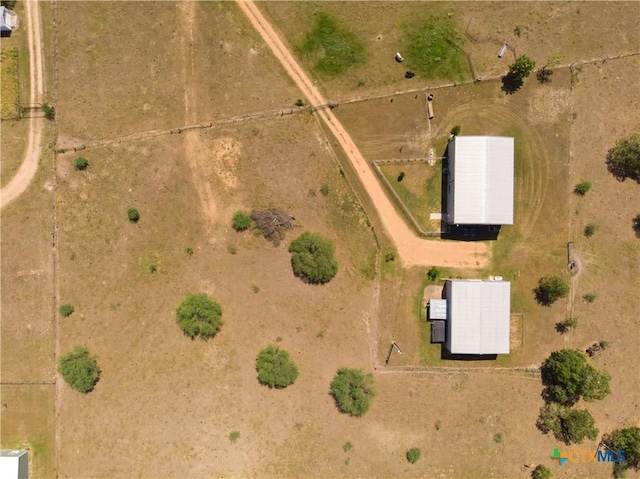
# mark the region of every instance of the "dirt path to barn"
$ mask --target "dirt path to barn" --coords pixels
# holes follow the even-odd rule
[[[473,242],[448,242],[428,240],[417,237],[400,216],[385,193],[366,160],[340,122],[329,108],[320,108],[316,112],[329,128],[348,157],[379,214],[382,224],[395,244],[402,262],[407,266],[422,265],[433,265],[472,268],[485,266],[489,258],[489,252],[486,244]],[[294,58],[286,46],[253,1],[237,0],[237,5],[250,21],[313,107],[319,107],[328,103],[314,84]]]
[[[42,142],[42,132],[45,119],[32,117],[29,120],[29,130],[28,141],[24,159],[14,178],[0,191],[0,209],[22,194],[27,188],[37,171]],[[30,104],[41,104],[43,100],[44,82],[42,52],[41,27],[38,1],[29,0],[24,3],[27,17],[28,44],[30,63]]]

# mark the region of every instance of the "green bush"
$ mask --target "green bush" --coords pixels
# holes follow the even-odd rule
[[[566,297],[569,292],[569,285],[562,279],[556,276],[545,276],[539,279],[538,287],[534,289],[535,298],[541,305],[549,306],[559,299]]]
[[[588,303],[593,303],[597,297],[598,296],[594,293],[588,293],[584,295],[583,294],[583,299]]]
[[[128,220],[135,223],[139,221],[140,217],[138,210],[132,207],[129,207],[127,211]]]
[[[59,306],[59,312],[61,316],[66,317],[70,316],[75,311],[73,306],[70,304],[63,304]]]
[[[270,345],[258,353],[256,361],[256,369],[258,373],[258,379],[260,383],[269,387],[281,389],[293,384],[299,374],[298,369],[294,362],[291,360],[288,352],[272,345]]]
[[[338,268],[338,264],[334,257],[334,246],[331,241],[319,235],[308,232],[304,232],[299,237],[292,241],[289,247],[289,251],[291,254],[291,263],[295,275],[312,284],[323,284],[328,282],[337,274]]]
[[[231,443],[235,443],[240,437],[240,432],[236,431],[232,431],[229,435],[229,439]]]
[[[551,479],[553,478],[553,474],[551,470],[546,466],[542,464],[539,464],[532,472],[532,479]]]
[[[592,187],[592,183],[588,181],[583,181],[575,186],[574,191],[574,193],[580,196],[584,196]]]
[[[568,318],[563,321],[556,324],[556,330],[562,334],[563,334],[569,331],[569,330],[577,328],[578,324],[578,322],[577,318],[571,317],[569,318]]]
[[[404,178],[406,175],[404,171],[402,171],[397,178],[398,183],[399,182],[402,182]]]
[[[75,169],[80,171],[83,170],[87,169],[87,168],[89,164],[87,159],[83,157],[78,157],[76,158],[75,158],[73,163]]]
[[[441,274],[441,270],[436,266],[432,266],[427,273],[428,278],[432,281],[437,281]]]
[[[211,299],[204,293],[198,294],[188,294],[176,310],[177,320],[181,328],[186,335],[193,339],[198,336],[204,339],[208,339],[216,335],[223,323],[222,318],[222,308],[218,303]]]
[[[232,221],[232,226],[235,231],[239,232],[247,230],[251,225],[252,220],[251,216],[241,211],[237,211],[233,214]]]
[[[373,375],[364,373],[362,369],[341,368],[338,371],[331,384],[330,391],[336,402],[337,406],[341,411],[357,417],[364,415],[370,407],[371,400],[376,394],[374,383]]]
[[[407,461],[411,463],[412,464],[414,464],[420,459],[421,455],[421,450],[417,448],[412,448],[407,451],[406,455]]]
[[[599,227],[598,226],[597,224],[591,223],[585,227],[584,232],[584,233],[586,237],[590,237],[594,235],[597,231]]]
[[[500,444],[503,442],[504,438],[504,435],[501,431],[493,436],[493,439],[495,443]]]
[[[194,251],[192,247],[186,247],[184,250],[184,251],[190,258],[194,253]]]
[[[55,119],[55,108],[47,103],[48,102],[46,102],[42,104],[42,110],[46,119],[52,121]]]
[[[452,136],[458,136],[461,130],[461,128],[459,125],[455,125],[451,130],[450,132]]]
[[[75,390],[83,393],[87,393],[93,390],[95,385],[99,379],[101,371],[97,364],[95,358],[90,357],[88,352],[84,347],[76,346],[74,349],[59,357],[57,370],[62,376],[66,383]]]
[[[329,186],[327,183],[323,183],[320,188],[320,191],[323,196],[328,196],[330,189],[329,191]]]

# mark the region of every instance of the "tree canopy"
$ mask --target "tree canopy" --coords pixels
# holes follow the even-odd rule
[[[569,292],[569,285],[561,278],[557,276],[545,276],[540,279],[537,288],[534,289],[535,298],[541,305],[549,306],[559,299],[566,297]]]
[[[552,432],[556,439],[567,444],[581,444],[586,437],[591,440],[595,440],[599,432],[595,425],[595,420],[588,410],[576,410],[556,404],[548,404],[542,408],[537,424],[537,427],[545,434]]]
[[[86,349],[77,345],[74,349],[59,357],[57,369],[69,386],[78,391],[85,394],[93,390],[95,385],[99,379],[101,371],[95,359],[91,357]]]
[[[323,284],[328,282],[336,275],[338,268],[338,264],[334,257],[334,246],[331,241],[319,235],[308,232],[304,232],[299,237],[292,241],[289,247],[291,258],[292,267],[295,275],[310,283],[317,284]]]
[[[535,67],[536,63],[530,58],[525,55],[518,56],[513,64],[509,65],[509,74],[513,75],[516,79],[523,80],[531,74]]]
[[[551,401],[566,405],[571,405],[578,401],[580,397],[589,402],[602,399],[612,392],[609,385],[610,375],[606,371],[600,372],[588,364],[586,355],[578,350],[564,349],[552,353],[543,364],[541,368],[542,382],[546,387],[545,396]]]
[[[628,138],[618,140],[613,148],[608,151],[606,159],[607,168],[614,176],[617,180],[624,181],[627,177],[640,184],[640,134],[633,134]]]
[[[343,412],[359,417],[365,414],[370,407],[371,400],[376,394],[374,383],[373,375],[364,373],[362,369],[341,368],[338,371],[331,384],[331,393],[334,398],[339,409]]]
[[[291,360],[288,352],[270,344],[258,354],[256,361],[256,367],[259,382],[272,388],[284,388],[292,384],[297,378],[299,373],[296,364]]]
[[[603,438],[603,443],[607,445],[616,455],[618,451],[624,451],[625,461],[621,463],[616,464],[616,469],[620,470],[628,468],[632,468],[636,470],[640,469],[640,427],[629,427],[629,428],[614,430],[611,434],[606,434]]]
[[[203,293],[198,294],[188,294],[177,308],[176,312],[179,325],[186,335],[193,339],[198,336],[204,339],[208,339],[216,335],[223,323],[222,318],[222,309],[220,305]]]

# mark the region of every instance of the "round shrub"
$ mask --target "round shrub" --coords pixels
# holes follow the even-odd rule
[[[94,358],[90,357],[88,352],[84,347],[76,346],[74,349],[61,356],[58,360],[58,371],[69,386],[78,391],[83,393],[87,393],[93,390],[95,385],[99,379],[101,371],[97,364],[97,362]]]
[[[63,304],[59,306],[59,312],[61,316],[66,317],[70,316],[74,311],[74,307],[70,304]]]
[[[251,217],[247,214],[241,211],[237,211],[233,214],[232,221],[232,226],[234,230],[239,232],[247,230],[251,225],[251,221],[252,221]]]
[[[132,207],[128,208],[127,213],[128,219],[132,222],[136,223],[140,219],[140,215],[137,209],[136,209]]]
[[[89,164],[87,159],[83,157],[78,157],[74,160],[73,164],[75,169],[80,171],[85,170],[88,166]]]
[[[223,323],[222,318],[222,308],[218,303],[211,299],[204,293],[198,294],[188,294],[177,308],[177,320],[181,328],[186,335],[193,339],[198,336],[204,339],[208,339],[216,335]]]
[[[412,448],[407,451],[406,456],[407,460],[412,464],[414,464],[420,459],[421,455],[421,450],[417,448]]]
[[[365,374],[362,369],[341,368],[338,371],[331,384],[330,391],[336,402],[337,406],[341,411],[357,417],[364,415],[370,407],[371,400],[376,393],[372,374]]]
[[[534,289],[536,299],[541,305],[549,306],[557,300],[566,297],[569,292],[569,286],[562,278],[555,276],[545,276],[539,279],[538,287]]]
[[[310,283],[317,284],[323,284],[328,282],[336,275],[338,268],[338,264],[334,257],[334,246],[331,241],[319,235],[308,232],[307,231],[291,242],[289,249],[291,256],[292,267],[295,275]]]
[[[294,383],[299,374],[298,369],[294,362],[291,360],[288,352],[270,344],[258,354],[256,361],[256,367],[259,382],[271,388],[285,388]]]

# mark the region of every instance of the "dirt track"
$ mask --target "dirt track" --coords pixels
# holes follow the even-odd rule
[[[402,262],[407,266],[422,265],[433,265],[474,268],[484,266],[488,259],[489,253],[485,243],[459,243],[424,240],[414,234],[395,210],[365,159],[349,135],[330,109],[324,108],[316,111],[327,125],[347,155],[377,210],[384,227],[395,244]],[[252,1],[237,0],[238,7],[247,17],[302,92],[313,106],[327,105],[327,101],[293,57],[272,27]]]
[[[39,157],[41,152],[42,134],[44,118],[30,118],[28,143],[23,162],[15,176],[0,192],[0,209],[22,194],[30,183],[37,170]],[[43,75],[41,41],[41,28],[38,2],[26,1],[24,4],[26,9],[30,66],[30,104],[40,104],[43,100]]]

